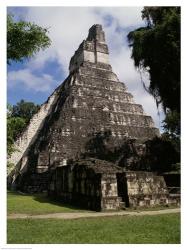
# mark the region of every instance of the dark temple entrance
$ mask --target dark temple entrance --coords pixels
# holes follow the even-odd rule
[[[129,200],[127,186],[127,181],[125,173],[118,173],[117,176],[117,184],[118,192],[118,196],[122,198],[122,201],[125,202],[125,207],[129,207]]]

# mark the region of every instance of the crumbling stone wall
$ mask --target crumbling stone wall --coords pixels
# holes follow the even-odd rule
[[[50,196],[55,197],[62,201],[75,204],[89,209],[98,211],[105,210],[115,210],[120,208],[122,198],[118,197],[116,173],[122,171],[118,167],[110,163],[104,161],[93,159],[87,159],[85,160],[79,160],[74,164],[63,167],[57,167],[52,174],[50,182],[48,191]]]
[[[124,177],[126,179],[127,185],[127,189],[129,206],[131,207],[146,206],[165,205],[169,203],[168,198],[168,192],[166,184],[163,177],[162,176],[158,176],[154,173],[152,172],[138,171],[129,171],[125,172]]]
[[[59,200],[87,208],[88,209],[100,211],[103,210],[118,210],[127,207],[145,207],[161,205],[179,204],[178,198],[170,195],[163,177],[159,176],[152,172],[138,171],[124,171],[114,164],[101,160],[90,158],[77,161],[76,163],[72,163],[64,167],[59,167],[55,169],[52,175],[49,186],[49,195],[53,197],[56,196]]]
[[[116,173],[103,173],[101,177],[101,190],[102,194],[101,205],[102,210],[114,210],[120,209],[122,200],[118,195],[117,184],[117,178]]]

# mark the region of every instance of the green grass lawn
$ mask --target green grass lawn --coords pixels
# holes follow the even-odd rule
[[[31,195],[27,194],[22,194],[15,192],[8,192],[7,195],[7,210],[8,214],[16,213],[35,214],[57,213],[66,212],[80,212],[80,211],[84,212],[84,211],[88,212],[88,210],[84,210],[79,208],[74,207],[70,205],[63,204],[62,202],[59,202],[51,200],[44,194]]]
[[[7,243],[11,244],[22,243],[26,244],[43,243],[110,243],[124,243],[128,244],[155,243],[180,243],[180,214],[167,214],[169,215],[145,216],[117,216],[111,217],[76,219],[72,220],[50,219],[22,219],[8,220],[8,226]]]
[[[28,194],[23,194],[16,192],[10,192],[10,190],[7,194],[7,208],[8,214],[17,213],[22,213],[34,215],[39,214],[55,213],[70,212],[89,212],[89,210],[87,210],[75,207],[67,204],[63,204],[62,202],[52,200],[47,197],[46,194],[36,194],[32,195]],[[157,206],[155,207],[141,208],[137,208],[136,211],[151,210],[155,210],[168,209],[168,207],[164,206]],[[126,211],[135,211],[135,209],[133,208],[126,208]],[[175,206],[170,206],[170,208],[175,208]]]

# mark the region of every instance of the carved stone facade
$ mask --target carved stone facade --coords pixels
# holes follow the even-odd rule
[[[168,191],[166,184],[163,177],[151,172],[135,171],[125,171],[113,164],[102,160],[94,159],[87,159],[83,160],[80,160],[73,164],[68,165],[62,168],[56,168],[52,173],[48,190],[49,190],[49,195],[55,197],[64,202],[72,203],[89,209],[98,211],[105,210],[118,210],[127,207],[135,207],[163,205],[172,203]]]
[[[109,63],[109,54],[102,26],[97,24],[92,26],[89,31],[87,39],[83,41],[71,59],[69,69],[70,73],[66,80],[58,87],[32,119],[29,125],[20,138],[16,141],[15,145],[18,151],[14,152],[9,161],[15,164],[15,168],[9,176],[9,182],[20,188],[30,192],[39,192],[47,189],[48,185],[52,193],[52,183],[49,185],[49,178],[56,171],[61,177],[70,162],[75,162],[88,157],[110,161],[116,164],[123,160],[123,167],[128,162],[132,162],[132,159],[125,158],[124,149],[127,145],[129,140],[134,140],[137,144],[142,145],[147,140],[159,135],[159,131],[154,125],[152,118],[144,113],[142,106],[135,103],[132,94],[129,93],[124,83],[120,82]],[[100,176],[99,188],[100,196],[100,205],[94,205],[96,207],[109,208],[111,203],[111,207],[119,207],[120,201],[116,189],[118,167],[115,168],[117,172],[99,172],[92,165],[92,171],[97,179],[98,173]],[[89,193],[89,199],[93,198],[95,204],[97,203],[97,190],[95,194]],[[110,192],[109,185],[113,193],[112,198],[108,199],[107,192]],[[69,184],[65,183],[71,189],[73,185],[69,179]],[[85,169],[86,178],[90,179],[89,173]],[[58,184],[56,193],[60,192]],[[139,178],[137,173],[135,179]],[[81,167],[76,166],[81,171]]]
[[[61,200],[65,202],[72,203],[79,206],[85,207],[89,209],[99,211],[104,210],[119,209],[122,203],[122,198],[118,197],[117,182],[117,178],[116,173],[120,173],[122,170],[118,167],[113,164],[108,162],[95,159],[87,159],[83,160],[80,160],[73,164],[66,166],[62,168],[59,167],[55,169],[51,176],[48,190],[50,196],[56,197]]]
[[[165,182],[163,176],[159,176],[152,172],[138,171],[129,171],[124,173],[124,175],[120,178],[124,178],[127,184],[128,201],[127,201],[131,207],[146,206],[153,206],[158,205],[169,204],[169,199],[168,201],[169,195],[168,190]]]

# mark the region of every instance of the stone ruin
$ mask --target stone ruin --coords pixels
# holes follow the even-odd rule
[[[119,167],[110,162],[93,158],[87,158],[85,159],[79,160],[72,164],[63,167],[57,167],[55,171],[51,176],[49,187],[49,195],[53,197],[57,197],[65,202],[88,208],[89,209],[98,211],[105,210],[113,210],[122,209],[125,207],[152,206],[166,204],[169,202],[169,198],[167,188],[163,176],[158,176],[151,172],[135,171],[124,171]]]
[[[50,196],[57,197],[61,200],[79,205],[95,210],[119,209],[125,206],[146,206],[169,203],[169,196],[166,184],[163,177],[151,172],[134,171],[130,168],[136,161],[136,156],[141,154],[144,149],[144,142],[159,135],[159,131],[154,125],[152,118],[145,113],[141,105],[135,103],[132,95],[128,92],[124,83],[120,82],[117,76],[112,70],[109,60],[109,54],[104,32],[101,25],[95,24],[90,29],[87,39],[82,42],[70,61],[69,70],[69,75],[65,80],[53,93],[34,116],[25,130],[15,143],[16,150],[8,160],[16,166],[8,177],[8,186],[27,192],[42,192],[47,191]],[[132,149],[132,140],[136,146]]]

